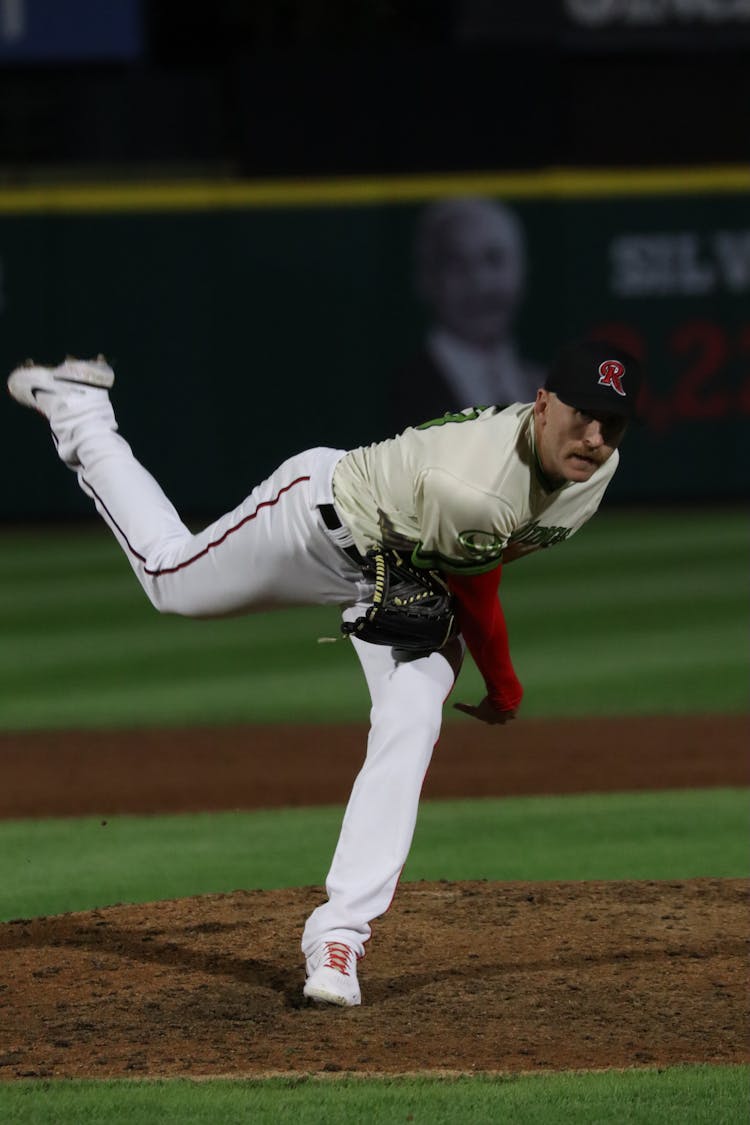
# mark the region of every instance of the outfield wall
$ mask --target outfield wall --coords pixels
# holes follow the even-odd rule
[[[637,172],[568,172],[291,183],[144,184],[0,190],[0,358],[5,371],[29,355],[44,361],[105,351],[120,374],[116,400],[122,430],[184,511],[214,514],[239,501],[255,480],[288,454],[315,443],[349,446],[387,435],[394,400],[401,392],[398,371],[420,346],[425,327],[424,311],[414,291],[412,248],[418,214],[431,199],[480,194],[505,201],[517,214],[525,232],[529,274],[514,337],[523,358],[543,369],[556,345],[572,335],[604,331],[644,354],[650,372],[642,425],[631,433],[612,496],[628,502],[742,498],[750,485],[746,446],[750,408],[750,170],[731,168]],[[0,492],[0,518],[19,519],[76,515],[90,509],[68,479],[39,459],[49,440],[41,429],[6,403],[0,410],[0,441],[15,478]]]

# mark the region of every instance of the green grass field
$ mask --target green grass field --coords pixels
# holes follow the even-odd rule
[[[75,533],[6,531],[0,538],[0,630],[6,641],[0,652],[0,729],[271,721],[339,721],[365,718],[369,706],[356,658],[346,642],[318,645],[317,637],[337,635],[338,615],[335,609],[303,609],[229,620],[197,621],[160,617],[148,604],[122,555],[106,531],[98,526]],[[747,574],[750,528],[743,512],[603,513],[568,543],[512,565],[504,575],[503,592],[516,665],[526,689],[524,713],[529,716],[586,714],[736,712],[747,708]],[[468,660],[458,690],[459,697],[480,698],[480,678]]]
[[[25,1081],[0,1085],[0,1122],[41,1125],[186,1123],[292,1122],[296,1125],[415,1122],[457,1125],[489,1122],[620,1125],[739,1125],[746,1121],[748,1074],[746,1068],[705,1066],[592,1074],[558,1074],[499,1078],[301,1081],[112,1082]],[[0,822],[0,917],[45,914],[121,901],[143,901],[242,888],[291,886],[320,881],[337,832],[341,809],[325,808],[189,816],[92,818]],[[741,876],[747,874],[747,794],[742,790],[713,790],[425,803],[405,878],[574,879],[660,878],[673,880],[699,876]]]
[[[82,910],[119,902],[142,902],[239,889],[287,887],[321,883],[337,838],[342,809],[335,807],[152,817],[79,818],[0,822],[0,919]],[[425,802],[403,879],[565,880],[570,879],[686,879],[700,876],[737,877],[749,875],[747,793],[729,789],[446,802]]]
[[[6,530],[0,537],[0,727],[4,730],[190,723],[364,719],[368,705],[356,660],[347,643],[317,645],[317,637],[337,633],[335,610],[298,610],[229,621],[195,622],[159,617],[150,607],[108,533],[97,528],[75,532]],[[503,594],[518,671],[526,686],[526,715],[740,712],[747,707],[747,565],[750,529],[743,512],[604,513],[568,544],[508,568]],[[291,1122],[297,1125],[386,1122],[644,1125],[732,1125],[747,1121],[750,1084],[746,1068],[701,1066],[663,1070],[452,1079],[160,1082],[0,1082],[0,1124],[17,1125]],[[0,919],[246,888],[320,883],[337,835],[341,809],[323,808],[171,817],[119,817],[0,822]],[[746,791],[709,790],[426,803],[423,808],[405,879],[591,879],[725,877],[748,874]],[[480,677],[467,665],[457,697],[480,697]]]
[[[745,1125],[748,1079],[746,1068],[695,1066],[665,1070],[519,1076],[505,1078],[409,1079],[322,1079],[190,1082],[22,1082],[0,1087],[0,1120],[9,1125],[60,1125],[61,1121],[85,1125],[242,1125],[396,1125],[412,1122],[416,1125]]]

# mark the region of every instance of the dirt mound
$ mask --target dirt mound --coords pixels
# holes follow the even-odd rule
[[[276,1072],[515,1071],[743,1061],[746,1057],[745,952],[747,880],[703,880],[675,883],[419,883],[402,885],[390,914],[378,923],[370,954],[360,966],[364,1005],[352,1011],[309,1006],[301,1000],[302,962],[296,943],[305,917],[322,896],[319,888],[234,893],[0,924],[0,1077],[255,1075]]]

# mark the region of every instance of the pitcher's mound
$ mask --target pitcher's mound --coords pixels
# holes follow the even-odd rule
[[[370,954],[359,966],[364,1006],[350,1010],[309,1006],[302,1000],[303,966],[297,943],[305,917],[322,897],[318,888],[244,892],[0,924],[0,1077],[258,1075],[273,1072],[353,1071],[375,1073],[430,1071],[508,1071],[745,1061],[747,1008],[744,983],[747,880],[701,880],[685,882],[553,883],[419,883],[402,885],[390,914],[377,923]]]

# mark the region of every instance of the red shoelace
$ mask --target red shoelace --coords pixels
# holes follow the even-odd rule
[[[346,944],[335,942],[325,942],[326,952],[324,961],[325,967],[333,969],[345,975],[349,975],[349,962],[353,955],[353,951]]]

